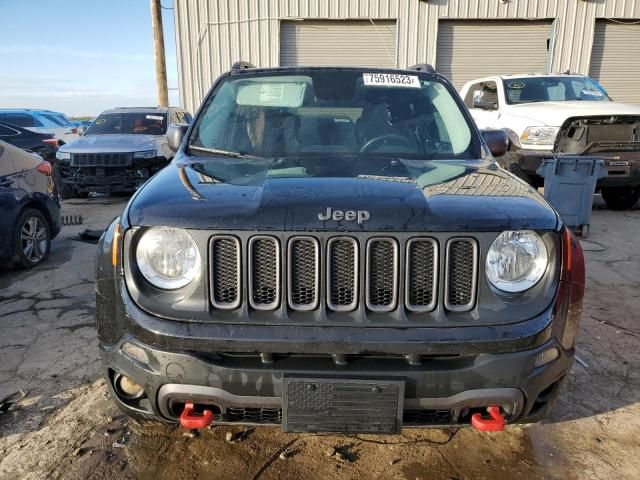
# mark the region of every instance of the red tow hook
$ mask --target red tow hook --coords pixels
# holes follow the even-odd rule
[[[487,406],[487,412],[489,413],[490,419],[483,418],[479,412],[472,415],[471,423],[474,428],[480,431],[499,432],[504,430],[505,422],[504,418],[501,414],[498,406]]]
[[[179,419],[181,427],[188,429],[198,429],[207,427],[214,421],[214,414],[209,410],[204,410],[201,415],[192,415],[194,408],[194,402],[187,402],[182,413],[181,414]]]

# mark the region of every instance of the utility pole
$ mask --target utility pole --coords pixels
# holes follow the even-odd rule
[[[155,59],[158,105],[164,107],[168,107],[168,93],[166,69],[164,41],[162,17],[160,0],[150,0],[152,25]]]

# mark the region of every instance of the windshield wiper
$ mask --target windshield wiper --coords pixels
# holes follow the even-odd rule
[[[223,156],[237,158],[241,158],[260,159],[264,157],[261,157],[244,153],[226,150],[220,149],[211,148],[195,146],[189,145],[188,149],[200,152],[207,153],[213,155]]]

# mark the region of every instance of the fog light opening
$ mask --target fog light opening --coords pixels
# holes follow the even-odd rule
[[[548,364],[560,357],[560,353],[557,347],[551,347],[538,354],[535,360],[534,368],[538,368]]]
[[[114,378],[114,387],[117,394],[121,397],[128,400],[133,400],[141,398],[145,394],[143,387],[133,381],[133,380],[126,376],[121,374],[116,374]]]

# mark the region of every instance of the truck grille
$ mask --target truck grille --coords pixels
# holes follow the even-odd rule
[[[475,242],[469,239],[459,238],[449,240],[447,245],[446,284],[445,308],[454,311],[464,311],[469,309],[474,304],[475,300],[477,261],[477,247]]]
[[[212,293],[211,298],[212,302],[215,307],[223,309],[227,308],[231,309],[236,308],[240,305],[240,280],[241,276],[240,269],[240,243],[237,238],[230,236],[221,236],[213,239],[211,249],[212,253],[211,270]]]
[[[438,240],[428,237],[414,237],[402,242],[393,237],[373,237],[362,240],[348,236],[329,236],[324,239],[301,235],[283,239],[267,235],[254,235],[243,241],[232,235],[215,235],[210,242],[210,298],[214,309],[231,310],[241,307],[243,297],[254,310],[275,310],[282,306],[294,311],[309,311],[324,308],[336,312],[352,312],[361,305],[369,312],[391,312],[404,307],[408,313],[433,311],[437,308],[439,285],[442,285],[441,297],[447,310],[459,312],[471,310],[475,306],[478,274],[478,246],[475,239],[456,237],[448,239],[441,255]],[[246,255],[241,249],[246,241]],[[441,270],[445,277],[440,279]]]
[[[132,153],[71,153],[70,165],[73,167],[124,167],[132,165]]]

